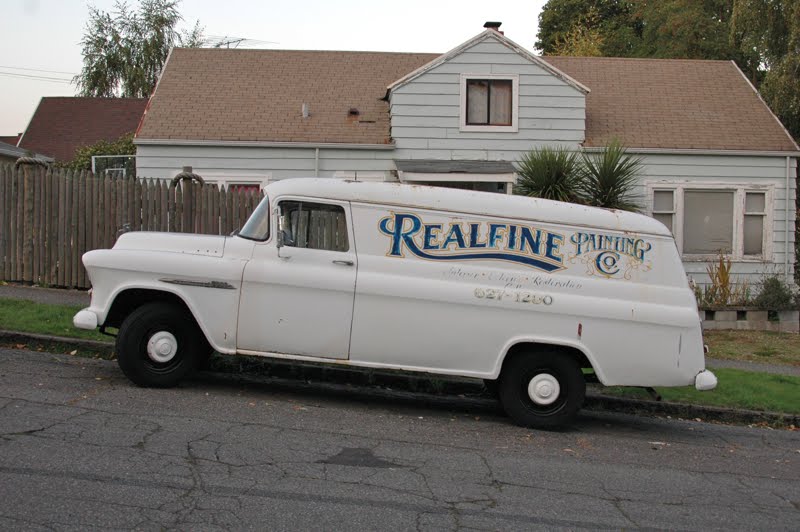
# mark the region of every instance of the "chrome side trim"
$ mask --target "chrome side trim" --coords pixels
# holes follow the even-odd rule
[[[235,290],[236,287],[226,282],[216,281],[200,281],[185,279],[178,279],[162,278],[158,281],[173,284],[187,286],[192,286],[212,288],[218,289]]]

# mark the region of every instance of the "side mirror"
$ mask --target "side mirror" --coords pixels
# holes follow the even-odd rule
[[[283,230],[279,230],[277,233],[277,248],[279,249],[285,245],[284,238],[285,238],[285,234]]]

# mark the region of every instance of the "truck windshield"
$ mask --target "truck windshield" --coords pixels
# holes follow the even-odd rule
[[[268,239],[269,235],[269,227],[270,209],[268,197],[266,195],[249,218],[238,234],[241,237],[252,240],[263,241]]]

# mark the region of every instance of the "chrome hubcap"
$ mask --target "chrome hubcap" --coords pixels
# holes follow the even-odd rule
[[[166,331],[159,331],[152,335],[147,345],[147,353],[149,358],[155,362],[160,363],[166,363],[173,359],[177,353],[178,347],[178,342],[174,335]]]
[[[560,386],[557,379],[552,375],[545,373],[537,374],[529,383],[528,388],[528,395],[533,402],[538,405],[550,405],[556,401],[560,392]]]

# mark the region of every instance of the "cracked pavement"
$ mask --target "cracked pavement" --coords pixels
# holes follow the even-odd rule
[[[793,432],[638,417],[608,413],[584,413],[573,428],[556,433],[519,428],[496,413],[451,405],[436,407],[377,398],[356,389],[351,396],[271,387],[268,381],[243,383],[208,375],[172,390],[138,389],[124,378],[115,363],[50,354],[0,349],[0,528],[38,530],[155,529],[227,530],[231,529],[310,530],[355,529],[407,530],[655,529],[689,530],[734,529],[791,530],[800,522],[800,434]]]

